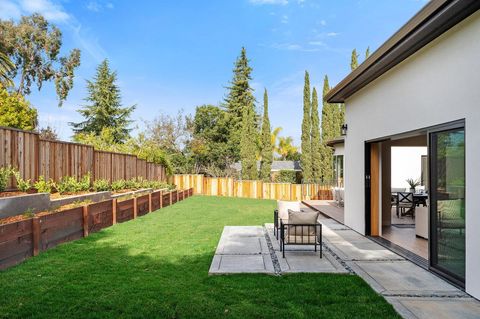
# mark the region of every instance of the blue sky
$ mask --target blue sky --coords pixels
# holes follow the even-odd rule
[[[332,86],[348,74],[351,50],[356,47],[363,59],[365,50],[369,45],[372,52],[427,3],[421,0],[337,0],[263,0],[161,1],[99,0],[94,1],[54,0],[0,0],[0,19],[18,19],[20,15],[40,12],[62,29],[64,37],[63,53],[78,47],[82,53],[81,65],[76,74],[75,85],[63,107],[58,108],[53,86],[48,84],[39,92],[35,91],[29,98],[33,105],[39,109],[40,126],[50,125],[56,128],[62,138],[68,140],[72,134],[67,122],[82,120],[76,111],[84,103],[85,81],[94,75],[96,66],[105,58],[109,59],[113,69],[117,71],[125,106],[138,104],[133,117],[141,130],[143,120],[149,120],[161,113],[175,114],[181,109],[193,114],[196,106],[204,104],[219,104],[224,97],[232,72],[233,64],[242,46],[246,47],[253,70],[253,85],[258,102],[262,101],[263,87],[269,90],[271,126],[283,126],[282,135],[289,135],[299,144],[301,125],[303,93],[303,75],[305,70],[309,70],[312,84],[321,92],[323,77],[328,74]],[[261,110],[261,103],[257,103],[257,108]]]

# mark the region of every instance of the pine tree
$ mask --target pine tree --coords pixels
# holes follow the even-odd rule
[[[265,88],[264,95],[264,105],[263,118],[261,130],[261,158],[260,175],[260,179],[266,181],[270,181],[271,166],[273,158],[273,146],[271,140],[271,133],[269,117],[268,112],[268,94]]]
[[[322,178],[322,157],[321,140],[319,122],[318,99],[316,88],[314,86],[312,94],[311,120],[311,148],[312,178],[313,182],[319,182]]]
[[[242,124],[240,145],[240,149],[241,171],[242,179],[247,180],[253,180],[257,179],[258,173],[257,174],[256,155],[256,138],[257,134],[255,126],[255,113],[253,103],[253,99],[249,104],[244,107],[242,120]]]
[[[358,59],[359,55],[357,53],[356,49],[353,49],[351,56],[351,65],[350,63],[351,69],[352,71],[358,67]]]
[[[88,96],[84,100],[90,104],[77,111],[85,118],[85,121],[77,123],[70,123],[75,133],[93,133],[99,136],[104,128],[108,128],[112,130],[115,143],[123,143],[128,137],[131,130],[129,126],[131,122],[130,117],[136,106],[122,107],[119,85],[116,84],[117,78],[116,72],[110,70],[108,62],[109,61],[105,60],[98,66],[96,74],[92,80],[87,80],[87,86]]]
[[[242,120],[245,106],[253,105],[253,110],[255,101],[253,94],[253,90],[250,86],[251,75],[252,69],[249,65],[249,61],[247,58],[246,51],[243,46],[240,55],[235,62],[235,66],[233,71],[234,75],[229,88],[229,92],[225,100],[226,109],[228,118],[229,136],[229,145],[230,155],[233,161],[236,161],[240,159],[240,146],[242,127]],[[254,114],[254,121],[256,118],[256,114]],[[255,139],[252,135],[250,139]]]
[[[301,146],[301,165],[303,173],[303,181],[309,183],[312,179],[311,146],[311,112],[310,89],[309,73],[305,70],[304,98],[303,105],[303,119],[302,123]]]
[[[365,60],[369,58],[370,54],[370,49],[368,46],[365,53]]]

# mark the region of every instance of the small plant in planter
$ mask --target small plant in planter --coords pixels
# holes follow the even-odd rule
[[[83,176],[81,180],[77,182],[77,191],[83,191],[85,192],[90,190],[91,184],[91,179],[90,172],[87,173],[87,174]]]
[[[95,192],[108,191],[112,188],[111,187],[109,181],[104,179],[98,179],[100,180],[95,180],[93,184],[93,189]]]
[[[34,188],[40,193],[52,193],[52,192],[55,187],[55,183],[51,179],[47,181],[44,176],[40,176],[37,182],[34,183]]]
[[[127,188],[126,185],[126,181],[124,180],[116,180],[111,183],[111,189],[114,191],[119,191]]]
[[[5,191],[9,179],[12,173],[12,171],[11,167],[0,167],[0,192]]]
[[[81,187],[75,178],[70,176],[63,176],[60,181],[56,185],[56,187],[57,191],[61,194],[74,193],[78,191]]]
[[[410,191],[412,192],[415,192],[416,187],[420,186],[420,184],[421,184],[419,179],[414,179],[410,178],[405,181],[409,184],[410,187]]]
[[[31,188],[32,186],[31,181],[30,179],[26,180],[22,178],[20,172],[17,170],[12,170],[12,172],[16,180],[17,185],[17,189],[22,192],[28,192]]]

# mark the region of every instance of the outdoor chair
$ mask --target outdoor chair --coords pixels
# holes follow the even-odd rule
[[[397,217],[405,216],[410,215],[414,218],[415,218],[415,208],[416,206],[414,198],[413,193],[409,192],[398,192],[397,194],[396,209],[396,213]]]
[[[288,210],[297,211],[295,212],[300,212],[302,211],[300,207],[300,201],[287,201],[277,200],[277,209],[274,210],[274,234],[278,240],[279,235],[280,221],[282,220],[286,223],[288,220],[289,215],[288,214]]]
[[[282,219],[280,222],[280,249],[282,252],[283,258],[285,258],[285,245],[313,245],[316,253],[318,245],[320,248],[320,258],[323,258],[322,241],[322,226],[318,221],[319,212],[294,212],[290,210],[287,223],[284,223]]]

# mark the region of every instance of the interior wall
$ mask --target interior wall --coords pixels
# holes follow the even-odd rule
[[[428,155],[427,147],[408,147],[404,146],[398,147],[396,146],[391,148],[391,188],[403,188],[407,189],[410,187],[406,180],[411,178],[421,180],[421,171],[422,155]]]

